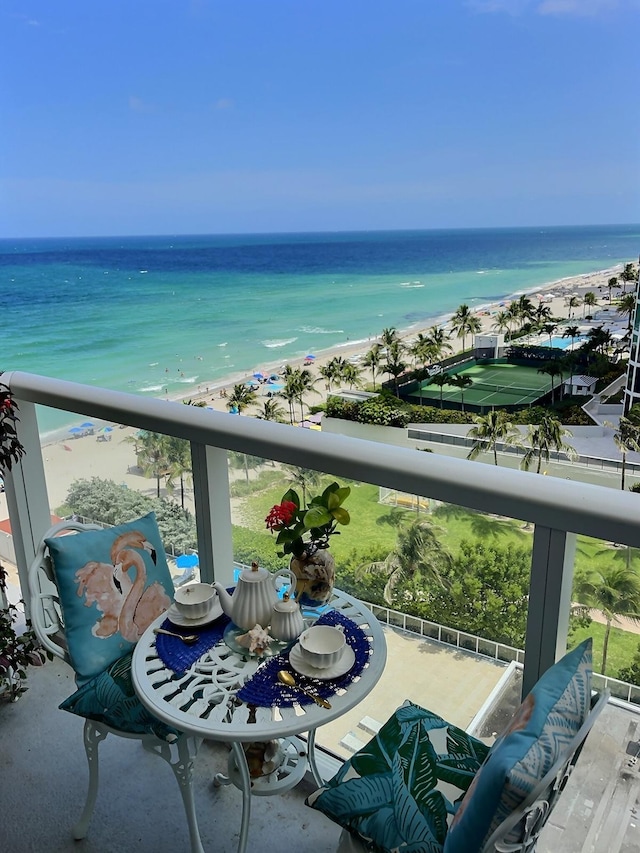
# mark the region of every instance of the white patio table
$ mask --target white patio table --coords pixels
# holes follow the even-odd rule
[[[381,626],[369,609],[356,599],[336,589],[330,606],[359,625],[369,642],[370,652],[367,663],[358,677],[328,697],[332,708],[327,709],[314,704],[275,705],[267,707],[242,702],[236,694],[254,674],[264,660],[239,653],[222,640],[178,675],[164,663],[157,653],[154,629],[162,624],[167,614],[162,615],[149,626],[135,647],[132,669],[133,684],[142,703],[156,717],[179,730],[210,740],[229,743],[231,747],[227,775],[217,774],[216,783],[233,784],[243,792],[243,804],[238,853],[246,851],[250,816],[251,795],[269,795],[283,792],[297,784],[306,773],[307,759],[315,781],[319,786],[322,782],[315,758],[315,733],[317,728],[339,717],[362,701],[377,683],[384,669],[386,658],[386,643]],[[251,779],[243,744],[268,741],[279,740],[284,760],[272,774]],[[297,736],[302,733],[308,733],[306,742]],[[304,677],[299,682],[309,688]]]

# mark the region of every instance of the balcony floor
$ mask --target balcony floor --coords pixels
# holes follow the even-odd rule
[[[57,705],[75,689],[69,668],[58,660],[30,672],[29,689],[18,703],[0,706],[0,814],[2,818],[2,849],[16,853],[31,851],[54,853],[119,853],[130,850],[176,853],[189,850],[188,831],[176,783],[169,767],[135,743],[109,737],[100,747],[101,766],[99,794],[88,838],[74,843],[70,830],[81,809],[86,791],[87,772],[80,719],[57,710]],[[582,853],[605,850],[609,853],[635,853],[640,847],[640,829],[635,818],[640,815],[640,763],[631,767],[626,745],[638,737],[639,715],[609,704],[588,741],[576,769],[544,833],[537,853]],[[263,853],[279,853],[284,849],[304,853],[329,853],[335,849],[340,831],[333,823],[304,805],[304,797],[313,786],[305,782],[286,795],[253,798],[248,850]],[[242,794],[233,787],[212,788],[213,774],[226,770],[226,747],[204,743],[197,758],[195,777],[196,800],[204,849],[222,853],[233,853],[237,845]],[[362,716],[370,709],[362,707]]]

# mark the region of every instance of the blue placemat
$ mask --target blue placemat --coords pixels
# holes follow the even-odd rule
[[[297,689],[288,687],[277,680],[277,671],[284,670],[292,673],[301,686],[308,688],[321,698],[327,698],[334,694],[337,690],[350,684],[363,670],[371,653],[370,643],[363,630],[350,619],[334,609],[320,617],[315,624],[343,627],[346,641],[354,651],[355,662],[351,670],[338,678],[327,681],[299,675],[290,665],[288,652],[283,652],[261,665],[257,671],[245,684],[237,694],[238,698],[248,704],[267,707],[274,706],[289,707],[296,703],[303,705],[313,704],[312,700]]]
[[[189,646],[177,638],[161,634],[156,635],[156,648],[158,655],[165,665],[180,675],[185,671],[202,655],[218,643],[222,639],[225,628],[231,621],[224,613],[214,622],[209,625],[195,628],[177,626],[167,618],[163,622],[161,627],[183,635],[198,634],[198,642]]]

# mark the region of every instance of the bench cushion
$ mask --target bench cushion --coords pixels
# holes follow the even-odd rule
[[[172,604],[173,586],[154,513],[149,514],[132,522],[103,530],[91,530],[45,539],[51,556],[60,598],[70,659],[75,670],[78,684],[82,684],[99,673],[133,647],[147,626]]]
[[[584,722],[590,709],[592,664],[592,640],[587,639],[545,672],[523,702],[506,730],[494,743],[485,762],[475,778],[458,810],[446,837],[443,853],[472,853],[479,850],[489,836],[507,816],[517,809],[564,751]]]
[[[372,740],[349,759],[326,785],[307,798],[307,805],[319,810],[365,842],[374,844],[376,850],[389,851],[406,848],[421,853],[440,853],[450,821],[459,802],[488,752],[487,746],[428,710],[406,701],[383,726]]]

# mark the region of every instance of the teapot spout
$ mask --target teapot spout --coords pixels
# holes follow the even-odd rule
[[[225,614],[230,617],[232,616],[233,603],[231,597],[223,585],[218,582],[214,582],[212,585],[217,591],[221,606]]]

